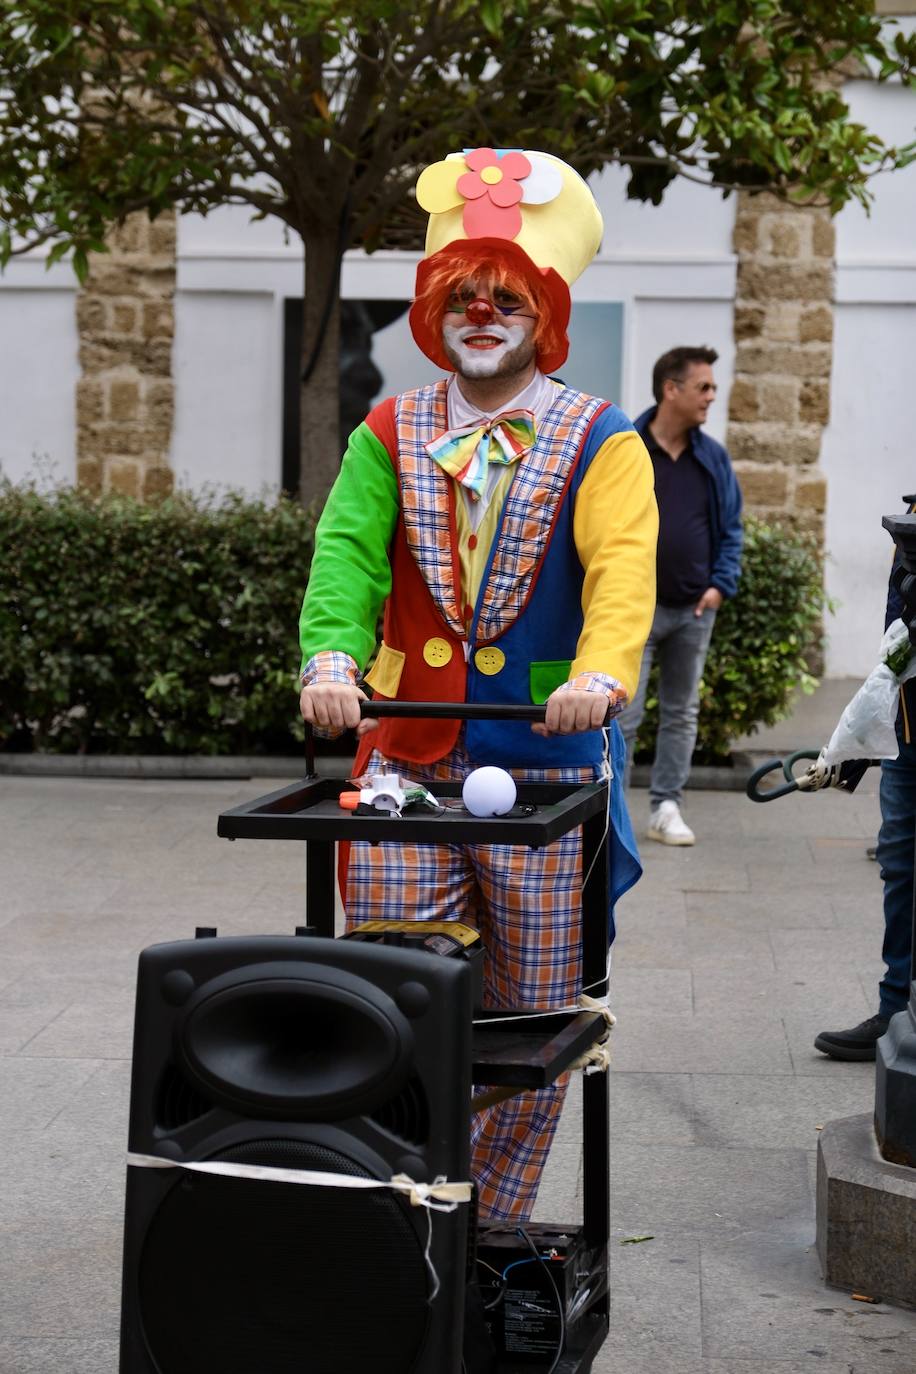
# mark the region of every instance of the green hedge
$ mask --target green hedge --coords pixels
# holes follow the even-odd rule
[[[828,605],[823,586],[823,572],[812,538],[749,516],[745,518],[745,541],[738,595],[719,610],[701,685],[701,704],[696,759],[711,762],[725,758],[734,740],[762,725],[771,725],[783,718],[795,690],[811,691],[817,683],[810,671],[810,660],[821,655],[824,613]],[[638,735],[636,755],[651,758],[658,722],[657,669],[652,669],[645,716]]]
[[[0,748],[67,752],[204,753],[292,751],[296,722],[297,619],[312,556],[313,518],[292,501],[264,504],[235,495],[216,500],[180,495],[149,507],[116,495],[98,499],[65,487],[48,493],[3,482],[0,491]]]
[[[291,500],[265,504],[234,495],[216,500],[181,495],[149,507],[115,495],[98,499],[66,487],[45,493],[0,482],[0,749],[71,752],[208,753],[290,752],[301,735],[295,704],[298,611],[310,568],[314,519]],[[798,535],[748,519],[740,595],[720,610],[703,683],[699,755],[720,758],[736,736],[780,718],[795,688],[812,685],[805,653],[819,638],[824,601],[820,567],[811,544]],[[651,750],[658,705],[651,688],[640,742]]]

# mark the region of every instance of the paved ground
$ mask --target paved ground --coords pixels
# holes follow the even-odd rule
[[[700,840],[692,852],[646,845],[646,878],[622,907],[613,981],[616,1027],[612,1080],[612,1332],[594,1368],[598,1374],[908,1374],[916,1367],[916,1313],[858,1303],[823,1286],[813,1248],[815,1147],[819,1124],[873,1108],[873,1066],[830,1063],[811,1048],[817,1029],[851,1023],[874,1010],[881,928],[879,878],[863,853],[877,826],[876,775],[870,774],[855,796],[794,797],[759,808],[733,793],[692,793],[686,813]],[[152,941],[190,936],[196,924],[215,924],[225,933],[289,931],[302,920],[302,855],[297,845],[220,841],[215,836],[215,814],[269,784],[11,778],[0,782],[0,1151],[0,1374],[116,1374],[119,1264],[134,966],[138,950]],[[568,1220],[576,1203],[579,1162],[575,1105],[571,1103],[542,1193],[538,1213],[546,1220]],[[832,723],[813,712],[796,739],[784,728],[786,746],[816,743]],[[635,792],[634,811],[644,825],[646,793]]]

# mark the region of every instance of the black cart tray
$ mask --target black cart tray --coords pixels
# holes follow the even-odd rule
[[[413,809],[396,818],[387,813],[366,816],[343,810],[337,800],[341,792],[352,790],[353,785],[343,779],[306,779],[219,814],[218,833],[223,838],[281,839],[326,841],[349,840],[388,841],[418,843],[499,843],[539,847],[549,844],[607,806],[607,793],[604,783],[574,784],[519,784],[517,806],[506,817],[477,818],[462,810],[447,810],[440,814]],[[432,789],[436,797],[446,802],[460,801],[461,783],[435,783]],[[527,807],[535,808],[530,814],[524,814]]]
[[[473,1082],[479,1085],[498,1085],[541,1088],[549,1085],[592,1045],[602,1038],[607,1028],[603,1015],[589,1011],[573,1011],[540,1015],[512,1013],[502,1008],[476,1014],[472,1040]],[[484,1024],[488,1018],[493,1018],[491,1024]]]

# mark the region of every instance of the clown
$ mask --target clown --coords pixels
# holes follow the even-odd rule
[[[551,379],[568,354],[569,286],[597,252],[603,224],[588,186],[569,166],[544,153],[479,149],[450,156],[424,171],[416,187],[419,204],[430,214],[426,256],[419,266],[409,325],[421,350],[448,374],[444,381],[379,403],[353,435],[316,532],[315,552],[301,619],[303,718],[322,731],[359,726],[358,772],[398,772],[434,788],[437,780],[461,780],[477,765],[496,764],[523,781],[591,782],[612,770],[610,843],[612,896],[618,897],[640,874],[620,785],[624,750],[616,721],[602,732],[608,705],[617,715],[636,687],[641,655],[653,616],[657,522],[651,461],[632,424],[618,408]],[[552,1008],[572,1004],[580,991],[581,833],[576,831],[540,851],[496,846],[352,845],[341,885],[349,922],[405,916],[476,923],[487,949],[486,994],[491,1005]],[[528,1218],[561,1108],[565,1083],[486,1108],[473,1119],[472,1160],[483,1218]],[[545,724],[359,719],[363,682],[381,699],[546,703]],[[376,649],[376,623],[384,606],[383,638],[370,672],[361,675]]]

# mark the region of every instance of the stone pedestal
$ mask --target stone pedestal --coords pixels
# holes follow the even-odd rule
[[[916,1170],[887,1162],[879,1152],[871,1116],[862,1115],[829,1122],[819,1137],[817,1179],[817,1248],[825,1280],[831,1286],[876,1297],[902,1306],[916,1307]]]

